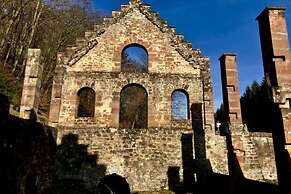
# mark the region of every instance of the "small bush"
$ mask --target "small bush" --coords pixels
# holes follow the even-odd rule
[[[4,73],[0,71],[0,94],[2,94],[8,97],[10,101],[10,103],[14,104],[15,106],[19,106],[20,104],[21,95],[19,94],[20,89],[17,86],[16,82],[14,78],[9,76],[9,75]]]

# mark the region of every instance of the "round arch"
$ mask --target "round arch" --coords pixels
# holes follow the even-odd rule
[[[188,92],[183,89],[177,89],[172,92],[171,99],[171,116],[172,120],[189,120],[190,118],[189,98],[189,96]]]
[[[123,177],[119,175],[114,173],[115,174],[108,175],[102,178],[99,183],[97,187],[96,193],[99,194],[111,193],[122,194],[130,194],[130,187],[126,179]]]
[[[120,93],[120,102],[119,123],[119,128],[134,129],[138,129],[147,128],[148,126],[148,94],[145,88],[142,86],[138,84],[129,84],[122,88],[122,89]]]
[[[139,73],[147,73],[148,71],[149,55],[147,50],[143,45],[135,43],[132,43],[127,45],[122,49],[121,54],[121,70],[122,72]]]
[[[84,87],[80,89],[79,89],[77,93],[77,109],[76,114],[77,112],[77,117],[94,117],[95,113],[95,100],[96,94],[94,90],[92,88],[88,87]]]

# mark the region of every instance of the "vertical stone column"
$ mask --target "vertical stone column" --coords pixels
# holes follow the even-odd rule
[[[229,168],[230,176],[232,176],[234,186],[237,184],[235,180],[240,177],[247,174],[249,168],[247,166],[248,161],[246,155],[247,155],[245,143],[247,136],[244,131],[242,123],[241,110],[239,91],[238,84],[238,75],[236,59],[237,59],[237,55],[233,53],[225,53],[219,58],[221,67],[221,75],[223,96],[224,114],[224,121],[226,121],[231,130],[231,133],[227,135],[228,155]]]
[[[283,187],[289,188],[291,181],[291,162],[290,158],[291,152],[291,108],[290,104],[291,100],[291,58],[285,14],[286,8],[282,7],[267,7],[257,18],[259,25],[261,44],[265,75],[271,90],[274,104],[274,108],[272,117],[274,118],[273,123],[273,135],[276,155],[278,174],[279,182]]]
[[[228,122],[232,125],[242,125],[241,109],[239,92],[238,83],[238,76],[236,58],[237,58],[236,54],[230,53],[225,53],[220,57],[221,71],[222,86],[223,92],[223,98],[224,108],[226,120]]]
[[[59,120],[60,109],[61,103],[62,90],[63,78],[64,68],[62,64],[63,62],[63,53],[59,53],[57,57],[57,64],[55,70],[55,75],[53,79],[53,83],[51,100],[49,116],[49,124],[53,127],[54,127],[58,124]]]
[[[29,119],[32,110],[36,112],[38,111],[38,109],[40,98],[41,79],[43,68],[41,64],[41,50],[39,49],[28,49],[26,64],[25,71],[21,102],[20,111],[20,117],[25,119]]]
[[[112,120],[111,127],[118,128],[119,128],[119,122],[120,106],[120,93],[118,92],[114,92],[113,95],[112,103],[111,107],[112,109],[111,114]]]
[[[204,117],[204,126],[207,131],[214,129],[214,113],[213,94],[213,86],[212,81],[210,75],[211,75],[210,70],[210,65],[209,58],[204,58],[202,61],[203,64],[201,65],[204,67],[201,72],[203,80],[203,97]]]
[[[285,7],[267,7],[258,17],[257,19],[259,23],[262,53],[263,58],[265,75],[269,83],[272,88],[274,102],[279,105],[282,113],[283,119],[283,124],[285,133],[285,137],[286,145],[291,145],[291,113],[290,109],[291,105],[291,59],[287,29],[285,15]],[[289,151],[291,155],[291,150],[289,150]]]

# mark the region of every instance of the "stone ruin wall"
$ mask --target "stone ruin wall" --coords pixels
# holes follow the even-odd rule
[[[248,179],[278,184],[277,177],[277,172],[272,133],[256,133],[248,132],[247,126],[243,125],[241,114],[241,109],[239,91],[237,64],[237,55],[233,53],[225,53],[220,57],[221,69],[221,73],[223,97],[224,111],[225,109],[224,119],[229,126],[230,130],[228,141],[234,154],[234,156],[238,163],[243,176]],[[236,161],[230,161],[235,163]]]
[[[206,160],[210,161],[214,172],[228,175],[226,145],[224,137],[216,136],[213,130],[213,111],[212,82],[210,81],[209,60],[201,55],[199,50],[192,50],[191,43],[183,42],[183,36],[172,34],[176,30],[172,27],[167,28],[172,32],[163,32],[160,26],[154,23],[149,17],[145,12],[157,15],[149,9],[148,5],[131,5],[122,5],[122,12],[114,11],[112,15],[121,15],[125,12],[129,12],[119,18],[115,16],[111,19],[114,23],[107,18],[102,26],[96,26],[96,31],[87,33],[92,35],[90,42],[95,34],[95,44],[79,58],[76,51],[71,51],[77,48],[72,47],[65,53],[60,53],[54,81],[50,117],[50,122],[59,129],[58,138],[58,143],[61,143],[62,137],[69,133],[78,134],[79,144],[86,144],[90,153],[98,155],[98,164],[106,165],[106,174],[117,173],[126,177],[132,189],[141,191],[152,190],[158,190],[168,187],[167,174],[169,167],[180,167],[180,175],[183,167],[181,137],[185,134],[191,135],[193,145],[195,138],[193,132],[191,120],[180,122],[171,121],[171,93],[177,89],[184,89],[189,95],[189,107],[194,104],[201,104],[202,108],[197,117],[201,118],[202,125],[199,130],[208,126],[201,142],[205,148]],[[139,84],[147,90],[149,103],[148,112],[148,129],[137,130],[119,129],[119,110],[120,92],[124,86],[131,83]],[[145,47],[148,52],[149,67],[149,73],[142,74],[121,72],[121,53],[124,47],[134,43],[139,44]],[[76,118],[77,91],[85,86],[91,87],[96,93],[95,118]],[[83,43],[79,39],[79,48]],[[78,59],[74,62],[74,54]],[[144,8],[148,11],[140,11]]]
[[[68,133],[79,134],[79,144],[89,144],[88,151],[97,156],[97,161],[98,165],[104,165],[106,170],[106,174],[116,173],[126,178],[130,185],[132,191],[150,191],[166,189],[168,186],[168,177],[167,173],[170,167],[182,167],[182,145],[181,141],[182,133],[191,133],[191,130],[178,130],[168,128],[162,129],[154,128],[133,130],[110,128],[103,128],[83,126],[77,127],[66,128],[61,132]]]
[[[250,180],[255,180],[274,184],[278,184],[277,175],[277,171],[275,159],[275,154],[274,149],[273,138],[271,133],[254,132],[243,132],[245,133],[236,134],[232,135],[232,139],[234,151],[238,161],[244,177]]]
[[[278,181],[283,190],[289,189],[291,180],[291,108],[290,104],[291,100],[291,56],[287,28],[287,24],[285,15],[286,7],[271,7],[266,8],[257,18],[259,26],[259,30],[261,39],[261,45],[265,76],[268,81],[269,88],[273,102],[273,120],[272,127],[273,131],[275,152],[277,160]]]
[[[42,74],[43,68],[41,64],[41,50],[39,49],[28,49],[24,79],[22,96],[20,110],[20,117],[25,119],[29,119],[30,117],[30,113],[32,109],[36,112],[37,112],[37,108],[39,105],[40,97],[41,79],[40,79]]]
[[[77,134],[79,139],[79,144],[88,145],[88,152],[98,156],[97,163],[106,166],[106,174],[117,173],[126,177],[133,190],[159,190],[168,187],[167,174],[170,167],[179,167],[181,175],[183,171],[183,146],[182,139],[183,135],[191,135],[193,151],[193,160],[204,163],[210,161],[211,167],[214,173],[223,174],[228,174],[226,138],[215,134],[213,124],[213,107],[212,84],[210,77],[209,59],[201,56],[200,50],[192,50],[191,43],[183,42],[183,35],[175,35],[175,29],[166,25],[157,18],[157,14],[151,11],[148,5],[132,4],[132,0],[130,4],[122,5],[122,11],[113,11],[113,18],[106,18],[102,26],[96,26],[95,31],[86,33],[86,38],[78,40],[76,47],[71,47],[64,53],[59,53],[53,87],[50,115],[50,124],[58,128],[58,143],[60,144],[63,136],[70,133]],[[254,180],[266,182],[277,182],[275,161],[272,137],[268,134],[246,132],[242,126],[235,123],[234,127],[239,131],[232,138],[234,150],[245,177]],[[131,83],[141,84],[147,91],[149,102],[148,129],[135,130],[119,129],[119,104],[120,92],[123,87]],[[139,74],[120,73],[121,54],[123,47],[133,43],[139,44],[147,48],[149,59],[149,73]],[[189,93],[189,105],[202,104],[202,111],[196,114],[195,109],[191,116],[201,118],[202,125],[195,125],[189,120],[185,122],[172,122],[171,117],[171,94],[176,89],[183,89]],[[91,87],[96,93],[95,118],[76,118],[77,91],[85,86]],[[200,155],[201,147],[205,147],[205,158],[194,158]],[[197,133],[202,127],[204,132],[197,137]],[[239,111],[236,103],[235,110]]]
[[[198,91],[201,91],[201,83],[198,78],[188,77],[181,77],[177,75],[163,75],[117,73],[81,73],[76,72],[66,76],[63,87],[63,94],[67,94],[62,97],[62,105],[60,113],[59,122],[60,125],[69,126],[73,126],[80,123],[87,124],[94,124],[100,127],[119,127],[119,116],[120,92],[126,85],[134,83],[143,86],[146,90],[148,94],[148,127],[176,127],[174,126],[192,128],[190,120],[182,123],[171,121],[171,96],[175,89],[184,89],[189,95],[189,100],[190,104],[197,103],[201,101]],[[77,93],[81,88],[90,86],[96,93],[95,118],[76,118]]]
[[[260,180],[277,184],[278,183],[277,178],[277,170],[276,166],[274,149],[273,138],[271,133],[255,133],[251,132],[249,136],[249,142],[253,142],[248,146],[249,153],[253,153],[254,154],[249,154],[252,158],[249,159],[255,161],[251,163],[256,162],[260,168],[259,169],[259,173],[253,173],[256,174],[262,174],[262,176]],[[253,175],[248,175],[249,178]]]

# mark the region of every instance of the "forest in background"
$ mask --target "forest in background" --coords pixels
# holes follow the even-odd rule
[[[266,79],[263,79],[261,83],[254,81],[251,86],[246,87],[244,94],[240,98],[242,117],[243,123],[248,126],[249,131],[264,132],[270,132],[271,130],[270,125],[271,127],[273,105],[272,100],[271,94]],[[218,108],[215,114],[215,118],[216,122],[224,123],[225,119],[224,118],[224,111],[223,104],[221,104],[220,108]]]
[[[51,85],[56,63],[56,57],[58,52],[62,52],[68,46],[72,45],[78,37],[83,37],[85,32],[93,29],[95,24],[98,24],[103,16],[103,14],[93,9],[91,0],[0,0],[0,89],[0,93],[8,96],[11,102],[16,106],[20,106],[21,91],[24,74],[26,57],[28,48],[39,48],[42,52],[41,62],[44,68],[42,79],[42,93],[41,106],[42,111],[47,111],[49,103]]]

